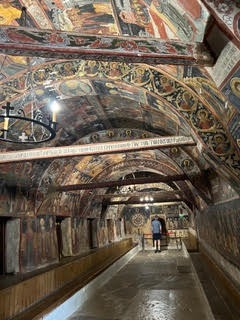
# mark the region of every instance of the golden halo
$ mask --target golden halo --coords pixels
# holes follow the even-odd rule
[[[230,86],[232,91],[234,94],[235,95],[240,98],[240,78],[234,77],[236,78],[232,78],[230,82]]]

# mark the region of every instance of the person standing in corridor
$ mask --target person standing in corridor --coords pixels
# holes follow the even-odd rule
[[[162,228],[161,223],[159,220],[157,214],[152,222],[152,232],[153,240],[155,244],[155,253],[157,252],[161,252],[161,248],[160,244]]]

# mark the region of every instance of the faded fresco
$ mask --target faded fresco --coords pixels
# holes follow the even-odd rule
[[[57,248],[57,242],[55,228],[55,217],[51,216],[39,216],[36,218],[30,217],[26,217],[21,220],[21,233],[20,256],[20,263],[21,271],[26,272],[38,267],[58,261]]]
[[[204,240],[205,242],[228,260],[239,268],[240,266],[240,200],[235,200],[212,206],[197,215],[197,220],[200,239]]]
[[[236,199],[239,197],[237,193],[226,181],[217,176],[211,178],[210,184],[211,182],[211,191],[214,202],[215,203]]]
[[[38,247],[39,243],[38,242],[37,222],[36,218],[28,217],[21,219],[21,234],[20,255],[20,267],[22,272],[26,272],[34,269],[39,266],[40,262],[40,259]]]
[[[107,221],[102,219],[98,219],[97,233],[98,239],[98,246],[101,247],[102,247],[108,244],[109,242],[108,236]]]
[[[61,221],[62,251],[59,257],[65,257],[80,254],[87,251],[92,248],[105,246],[112,242],[119,240],[124,236],[124,232],[123,219],[119,219],[115,221],[111,219],[106,220],[100,219],[86,219],[79,217],[65,218]],[[20,254],[20,267],[22,272],[27,272],[39,267],[58,261],[58,242],[56,230],[55,220],[54,216],[43,215],[36,218],[32,217],[28,217],[21,219],[21,231]],[[16,248],[13,255],[8,255],[8,268],[9,272],[14,272],[18,270],[17,263],[14,267],[12,262],[17,256],[18,246],[18,242],[20,238],[20,233],[15,232],[15,238],[10,236],[10,232],[8,235],[11,239],[8,244],[8,248]],[[16,229],[18,226],[16,223]]]
[[[6,272],[8,273],[12,273],[14,274],[19,272],[19,255],[20,249],[19,251],[20,241],[20,219],[12,219],[7,221],[6,226],[5,236],[6,240],[5,239],[6,245]]]
[[[37,224],[39,237],[38,240],[38,249],[40,257],[40,261],[42,265],[46,263],[48,264],[57,260],[57,243],[56,234],[55,221],[55,217],[53,216],[38,216],[37,218],[38,226]]]
[[[89,250],[89,235],[87,227],[87,220],[80,217],[73,217],[72,220],[72,251],[73,255],[77,255],[85,251]]]
[[[115,232],[114,231],[115,227],[114,220],[112,219],[107,219],[107,225],[108,235],[108,239],[109,243],[113,242],[115,239],[114,240],[115,236]]]
[[[69,217],[67,218],[65,218],[61,223],[62,241],[62,256],[64,257],[71,256],[72,254],[72,233],[71,222],[71,218]]]
[[[3,180],[0,185],[0,213],[1,215],[5,215],[10,212],[11,204],[11,197],[9,193],[8,189],[5,182]]]

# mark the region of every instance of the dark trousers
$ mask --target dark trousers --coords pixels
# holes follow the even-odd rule
[[[158,250],[158,242],[160,246],[161,234],[159,233],[153,233],[153,246],[155,246],[155,241],[156,243],[156,250]]]

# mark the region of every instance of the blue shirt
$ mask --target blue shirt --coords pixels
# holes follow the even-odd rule
[[[152,221],[152,233],[161,233],[161,225],[160,221],[155,219],[155,220]]]

